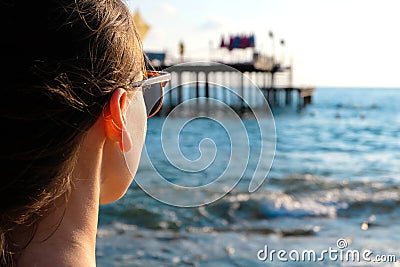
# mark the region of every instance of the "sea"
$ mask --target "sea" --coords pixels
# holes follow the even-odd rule
[[[296,105],[286,107],[272,107],[273,121],[276,128],[276,150],[265,180],[257,190],[249,193],[249,182],[252,176],[251,170],[233,172],[238,181],[232,188],[220,183],[204,188],[203,183],[212,184],[214,178],[222,174],[228,156],[232,165],[244,157],[250,166],[256,166],[258,158],[250,156],[258,149],[252,150],[249,157],[236,151],[233,155],[229,135],[223,125],[232,131],[241,126],[220,115],[216,121],[204,118],[191,121],[191,126],[182,122],[186,118],[177,116],[168,119],[172,124],[183,125],[178,131],[172,127],[163,127],[166,117],[160,116],[149,119],[146,140],[146,151],[152,153],[150,166],[148,161],[141,161],[136,177],[146,179],[159,173],[168,181],[182,186],[202,188],[201,192],[175,194],[163,183],[155,180],[150,184],[151,190],[143,189],[138,182],[133,182],[126,195],[116,202],[101,206],[97,239],[96,258],[98,266],[208,266],[212,267],[249,266],[400,266],[400,89],[376,88],[339,88],[317,87],[310,105],[298,110]],[[201,157],[203,153],[211,153],[213,161],[196,176],[190,171],[176,171],[178,165]],[[171,156],[159,155],[158,150],[161,131],[169,138],[180,144],[180,150]],[[250,146],[260,145],[256,118],[249,116],[240,119],[248,132]],[[163,195],[169,195],[167,199],[182,203],[195,199],[202,205],[176,205],[164,200]],[[201,148],[203,140],[213,140],[213,145]]]

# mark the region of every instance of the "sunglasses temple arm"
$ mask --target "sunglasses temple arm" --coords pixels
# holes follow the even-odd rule
[[[154,76],[150,79],[144,81],[142,85],[144,86],[149,85],[155,84],[158,83],[167,82],[171,80],[171,75],[170,73],[166,73],[159,76]]]

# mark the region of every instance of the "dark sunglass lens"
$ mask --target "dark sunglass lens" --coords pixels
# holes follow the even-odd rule
[[[155,84],[145,90],[144,90],[143,94],[147,112],[147,116],[150,117],[156,113],[159,110],[162,103],[163,95],[163,88],[159,85],[161,84]]]

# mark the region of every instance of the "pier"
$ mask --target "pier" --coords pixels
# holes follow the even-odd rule
[[[257,95],[254,90],[261,90],[271,109],[278,107],[283,108],[295,107],[299,110],[312,103],[312,99],[314,91],[314,87],[296,87],[292,85],[293,70],[292,66],[282,66],[271,59],[257,54],[253,55],[253,61],[244,63],[200,62],[167,65],[162,61],[158,61],[155,69],[166,70],[171,73],[171,81],[167,86],[163,107],[160,114],[165,115],[186,100],[203,98],[204,99],[212,98],[220,100],[234,109],[239,113],[247,111],[251,107],[257,107]],[[229,87],[236,91],[238,96],[242,96],[246,95],[250,101],[246,101],[223,91],[224,87]],[[225,85],[223,87],[219,86],[221,84]]]

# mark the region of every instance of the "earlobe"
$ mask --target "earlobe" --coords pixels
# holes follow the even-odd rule
[[[125,117],[128,103],[127,94],[125,90],[121,88],[117,88],[112,94],[111,98],[105,107],[103,111],[104,125],[106,137],[111,140],[118,143],[120,147],[121,151],[126,152],[130,150],[132,145],[130,136],[126,129],[126,124]]]

